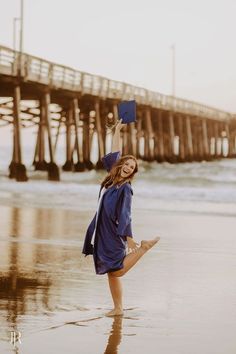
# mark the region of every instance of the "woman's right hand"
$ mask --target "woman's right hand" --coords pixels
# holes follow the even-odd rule
[[[139,247],[139,244],[138,243],[134,241],[132,237],[128,237],[127,235],[127,240],[128,252],[136,252]]]
[[[116,123],[115,130],[115,131],[113,135],[112,142],[112,152],[121,151],[121,144],[120,133],[121,129],[127,124],[123,124],[122,121],[122,119],[121,119]]]
[[[118,121],[115,128],[116,131],[120,131],[125,125],[126,127],[126,124],[122,123],[122,119],[118,120]]]

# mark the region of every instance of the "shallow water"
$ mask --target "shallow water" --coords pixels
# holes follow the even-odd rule
[[[164,353],[193,354],[197,353],[210,354],[234,354],[236,346],[235,336],[236,298],[236,246],[235,237],[236,221],[233,217],[177,213],[137,210],[133,214],[134,231],[137,241],[157,235],[162,236],[159,245],[154,248],[122,279],[124,290],[124,317],[115,319],[104,317],[104,313],[112,307],[106,276],[96,276],[93,267],[92,258],[82,256],[81,249],[85,229],[93,213],[58,209],[49,209],[1,207],[2,220],[0,242],[0,265],[1,269],[0,306],[1,325],[0,336],[0,353],[18,352],[22,354],[35,353],[99,353]],[[12,330],[21,332],[21,343],[17,343],[16,348],[9,342]]]
[[[212,162],[173,165],[141,162],[139,174],[133,184],[134,193],[132,218],[134,235],[137,241],[161,235],[161,240],[123,279],[125,317],[113,319],[103,316],[112,306],[106,275],[95,276],[92,257],[84,257],[81,252],[85,231],[96,207],[100,181],[105,172],[61,173],[61,183],[48,182],[46,173],[33,171],[29,164],[32,159],[32,151],[26,150],[25,160],[28,164],[29,183],[17,183],[7,178],[9,149],[0,148],[0,212],[1,218],[0,243],[0,353],[40,354],[44,353],[71,354],[117,353],[182,354],[236,354],[235,330],[236,299],[236,160],[220,160]],[[21,342],[14,347],[10,341],[12,331],[21,332]]]

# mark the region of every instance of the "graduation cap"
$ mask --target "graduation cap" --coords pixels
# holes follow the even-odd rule
[[[136,102],[135,100],[131,100],[129,101],[123,101],[118,104],[118,114],[120,119],[122,119],[122,123],[131,123],[136,121]]]

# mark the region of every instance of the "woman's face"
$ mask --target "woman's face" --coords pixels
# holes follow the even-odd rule
[[[127,178],[131,175],[132,175],[133,172],[136,166],[136,162],[132,159],[127,159],[129,160],[126,160],[121,168],[121,172],[120,174],[122,178]]]

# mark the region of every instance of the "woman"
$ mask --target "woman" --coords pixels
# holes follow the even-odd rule
[[[112,152],[102,158],[108,173],[102,182],[100,192],[97,212],[89,226],[86,235],[82,252],[86,255],[93,254],[95,269],[97,274],[103,274],[107,273],[111,293],[114,305],[114,309],[106,314],[108,316],[123,315],[122,294],[122,287],[119,277],[123,276],[145,253],[159,241],[160,237],[147,241],[142,241],[140,246],[133,239],[131,223],[131,203],[133,191],[132,192],[131,181],[138,170],[138,166],[136,158],[132,155],[120,156],[120,131],[124,125],[120,119],[115,129],[112,144]],[[129,254],[125,254],[128,247]]]

